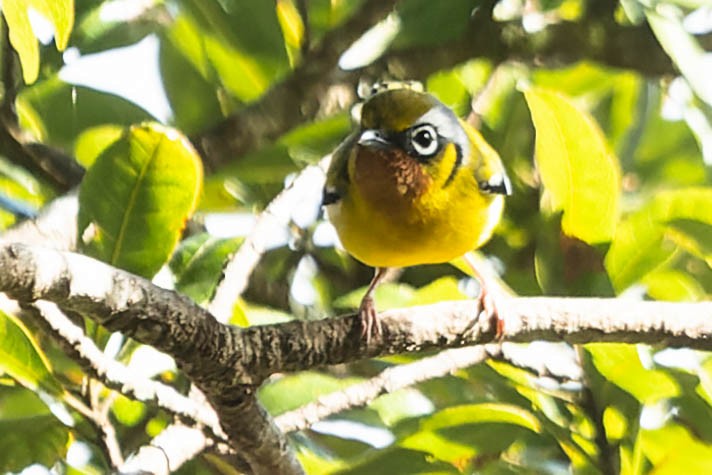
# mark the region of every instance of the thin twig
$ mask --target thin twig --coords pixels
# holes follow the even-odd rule
[[[217,288],[208,309],[220,322],[227,322],[232,314],[233,304],[244,291],[248,284],[250,276],[265,252],[264,243],[268,241],[267,237],[277,226],[287,226],[292,212],[302,201],[302,197],[317,187],[321,188],[325,179],[325,171],[331,158],[327,156],[316,165],[309,166],[302,170],[297,177],[276,196],[259,216],[252,230],[238,250],[226,264],[223,271],[223,278]]]
[[[126,366],[106,356],[96,345],[93,340],[84,335],[83,329],[76,325],[51,302],[37,301],[33,305],[24,307],[28,315],[50,336],[54,339],[68,356],[74,359],[85,371],[108,387],[119,391],[126,396],[142,402],[151,403],[185,420],[197,423],[211,431],[212,435],[222,440],[228,439],[221,428],[216,414],[207,404],[199,405],[189,398],[181,394],[172,387],[150,379],[134,375]],[[106,414],[105,404],[100,404],[97,399],[92,403],[102,414]],[[96,398],[97,390],[90,391],[90,395]]]
[[[481,363],[494,352],[498,352],[498,344],[488,348],[481,346],[461,348],[442,351],[435,356],[427,357],[412,363],[390,367],[371,379],[351,386],[343,390],[328,394],[319,398],[314,402],[275,417],[275,422],[282,431],[287,432],[306,429],[315,423],[344,410],[366,405],[381,395],[393,392],[413,385],[420,382],[448,375],[460,369]]]

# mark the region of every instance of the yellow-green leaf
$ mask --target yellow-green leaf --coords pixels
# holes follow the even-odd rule
[[[429,417],[421,424],[421,428],[427,430],[436,430],[454,426],[468,424],[501,423],[512,424],[527,428],[534,432],[538,432],[541,430],[539,421],[532,413],[516,405],[500,403],[479,403],[450,407],[442,410]]]
[[[596,243],[608,241],[612,238],[618,215],[621,180],[620,166],[617,159],[608,146],[598,125],[590,115],[578,109],[569,98],[555,92],[538,88],[526,90],[525,95],[536,131],[535,153],[538,170],[551,206],[551,211],[563,210],[562,230],[567,234],[578,238],[588,243]]]
[[[186,222],[196,208],[202,180],[202,164],[200,158],[187,139],[175,130],[156,124],[143,124],[130,127],[123,136],[102,152],[84,178],[79,193],[78,229],[81,249],[88,254],[116,266],[145,277],[151,277],[167,261],[178,242]]]
[[[620,223],[605,258],[605,266],[614,288],[619,292],[644,278],[644,276],[666,262],[681,247],[685,248],[690,247],[692,251],[705,245],[696,243],[703,240],[697,234],[697,226],[689,226],[690,222],[696,222],[705,225],[712,225],[712,188],[692,188],[658,193],[645,207],[629,216]],[[704,249],[699,252],[705,255]]]
[[[41,14],[51,21],[55,30],[55,43],[58,50],[62,51],[66,48],[74,23],[74,0],[29,0],[29,4]]]
[[[585,345],[586,349],[591,355],[597,370],[608,380],[630,394],[643,404],[652,404],[662,399],[676,396],[680,393],[680,389],[674,378],[664,371],[645,368],[641,362],[636,346],[624,344],[610,344],[596,343]]]
[[[38,43],[31,26],[27,9],[29,3],[25,0],[4,1],[2,7],[2,12],[8,24],[10,41],[20,60],[24,81],[27,85],[32,83],[38,78],[40,61]]]
[[[40,58],[38,42],[31,26],[28,9],[32,8],[45,17],[53,24],[55,31],[55,42],[58,50],[65,50],[74,22],[74,0],[13,0],[3,2],[2,9],[8,25],[10,41],[13,47],[18,54],[22,68],[23,78],[26,84],[30,84],[36,81],[39,73]]]
[[[49,362],[41,349],[35,341],[28,329],[18,320],[0,311],[0,373],[6,373],[23,385],[32,390],[40,389],[59,396],[63,391],[61,384],[54,378]]]
[[[31,465],[37,463],[50,467],[65,457],[71,438],[68,430],[54,415],[37,415],[37,416],[12,419],[0,420],[0,473],[19,472]]]

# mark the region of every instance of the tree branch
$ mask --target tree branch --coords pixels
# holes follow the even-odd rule
[[[296,178],[276,196],[259,216],[252,230],[238,250],[225,265],[223,272],[223,278],[216,289],[214,296],[208,307],[209,311],[221,322],[227,322],[231,315],[234,303],[247,287],[250,276],[265,252],[264,243],[267,242],[266,236],[271,233],[276,225],[286,226],[296,205],[301,202],[300,197],[323,183],[330,156],[321,160],[317,165],[309,166],[302,170]]]
[[[354,14],[340,26],[331,30],[323,36],[319,44],[307,53],[298,67],[286,79],[272,87],[260,100],[238,113],[228,118],[216,127],[196,137],[194,141],[209,168],[216,168],[232,159],[258,147],[265,142],[275,139],[298,124],[315,117],[319,109],[320,102],[319,98],[333,81],[331,75],[342,52],[371,27],[391,11],[397,0],[366,0]]]
[[[227,436],[221,430],[217,416],[211,408],[199,405],[189,398],[181,394],[172,387],[150,379],[133,375],[127,367],[119,362],[106,356],[96,345],[92,339],[86,336],[81,328],[75,324],[52,303],[45,301],[37,301],[33,305],[24,307],[35,323],[54,339],[67,355],[73,359],[90,375],[100,381],[106,386],[136,400],[155,404],[159,407],[187,421],[200,424],[210,430],[217,439],[227,440]]]
[[[343,390],[334,392],[320,397],[314,402],[275,417],[275,423],[284,432],[289,432],[306,429],[315,423],[339,412],[352,408],[366,405],[381,395],[399,390],[427,380],[448,375],[457,370],[478,364],[499,350],[499,344],[490,349],[482,345],[474,347],[457,348],[443,351],[433,356],[424,358],[412,363],[389,367],[375,377],[363,382],[355,384]]]
[[[278,371],[293,371],[389,354],[491,343],[496,339],[496,322],[476,317],[481,310],[474,301],[455,301],[380,313],[384,335],[367,346],[362,337],[359,318],[353,315],[316,321],[299,321],[241,329],[220,324],[205,310],[181,295],[155,286],[145,280],[81,255],[15,244],[0,246],[0,290],[22,303],[42,299],[52,301],[65,311],[75,311],[89,316],[112,331],[120,331],[142,343],[150,345],[173,356],[178,366],[204,393],[215,409],[232,446],[248,463],[255,473],[300,473],[301,469],[289,451],[284,437],[254,398],[257,386],[269,375]],[[689,303],[644,302],[616,299],[533,298],[509,298],[499,303],[499,313],[505,320],[503,340],[522,342],[544,340],[574,343],[601,342],[653,343],[707,350],[712,349],[712,302]]]
[[[354,71],[342,71],[335,66],[341,53],[363,33],[390,12],[396,1],[368,0],[349,21],[327,34],[318,46],[306,55],[301,66],[295,69],[288,78],[272,87],[260,100],[230,117],[217,126],[193,138],[194,142],[207,162],[214,168],[259,147],[263,143],[273,140],[300,124],[315,118],[320,109],[320,103],[332,86],[338,86],[354,92],[362,77],[409,79],[423,80],[436,71],[452,67],[471,59],[488,59],[495,63],[518,61],[543,67],[559,67],[586,60],[617,68],[634,70],[646,76],[677,74],[676,69],[647,25],[627,26],[619,24],[610,16],[593,13],[576,22],[562,22],[550,25],[536,33],[528,33],[519,22],[496,22],[491,15],[491,5],[481,7],[476,11],[464,33],[456,40],[429,47],[422,46],[390,51],[370,66]],[[712,34],[698,36],[700,44],[712,43]]]

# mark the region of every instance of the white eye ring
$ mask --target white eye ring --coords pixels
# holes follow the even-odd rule
[[[430,156],[436,153],[439,147],[437,130],[431,124],[424,124],[415,127],[410,131],[409,138],[411,146],[416,153],[421,156]]]

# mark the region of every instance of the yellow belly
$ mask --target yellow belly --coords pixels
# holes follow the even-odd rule
[[[473,182],[471,187],[454,187],[429,193],[413,200],[393,200],[392,196],[387,200],[371,196],[365,196],[355,187],[339,202],[326,208],[330,220],[334,225],[345,249],[357,259],[368,265],[376,267],[401,267],[421,264],[446,262],[482,245],[490,236],[501,215],[504,203],[502,196],[482,194]]]

